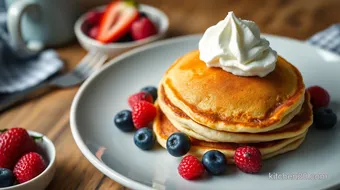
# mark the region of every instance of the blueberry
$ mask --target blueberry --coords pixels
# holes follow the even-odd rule
[[[158,96],[157,93],[157,88],[152,86],[148,86],[143,88],[140,90],[148,93],[152,95],[154,102],[156,100]]]
[[[213,175],[219,175],[225,172],[227,167],[227,162],[224,154],[219,151],[215,150],[211,150],[209,151],[208,151],[203,155],[202,162],[206,170]]]
[[[138,147],[143,150],[148,150],[152,149],[153,146],[155,142],[155,137],[152,130],[148,128],[145,127],[138,130],[137,131],[134,136],[134,142],[136,145]]]
[[[14,176],[11,170],[4,168],[0,168],[0,188],[4,187],[8,187],[13,185],[14,184],[14,180],[15,180]]]
[[[185,134],[180,132],[176,132],[169,136],[166,143],[167,150],[172,156],[179,157],[184,155],[189,152],[189,151],[191,147],[191,142],[189,137]]]
[[[142,12],[139,12],[139,17],[148,17],[146,13]]]
[[[334,127],[337,122],[337,117],[335,113],[330,108],[322,107],[323,108],[319,108],[315,110],[314,111],[314,122],[317,129],[329,129],[333,127]]]
[[[123,110],[116,114],[116,115],[114,119],[114,122],[117,127],[121,130],[125,132],[133,131],[134,130],[134,126],[132,118],[132,112],[128,110]]]

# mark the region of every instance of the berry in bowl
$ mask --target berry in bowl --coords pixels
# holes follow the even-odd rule
[[[133,1],[113,1],[113,2],[105,6],[98,7],[86,13],[78,19],[75,25],[75,32],[78,40],[83,47],[89,51],[97,51],[112,57],[130,49],[155,41],[164,37],[168,29],[169,24],[167,16],[160,10],[150,6],[142,4],[138,4]]]
[[[39,133],[31,131],[27,131],[21,128],[12,128],[7,130],[3,130],[0,134],[0,189],[5,190],[22,190],[45,189],[52,179],[55,172],[55,158],[56,152],[53,143],[46,137]]]

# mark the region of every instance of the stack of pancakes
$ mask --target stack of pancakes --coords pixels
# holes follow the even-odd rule
[[[235,149],[240,146],[248,145],[258,147],[264,159],[298,148],[303,141],[312,122],[312,110],[309,93],[305,93],[305,88],[301,74],[295,67],[279,56],[275,70],[263,78],[257,77],[240,77],[217,68],[207,67],[205,63],[199,59],[199,51],[197,50],[185,55],[177,60],[166,72],[160,83],[157,103],[158,113],[153,127],[159,144],[166,149],[166,140],[172,133],[180,131],[188,135],[191,139],[192,145],[190,153],[199,157],[209,150],[218,150],[224,153],[229,162],[232,163]]]

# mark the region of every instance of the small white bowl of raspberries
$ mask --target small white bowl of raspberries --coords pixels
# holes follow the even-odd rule
[[[165,36],[169,26],[168,17],[159,9],[146,5],[137,3],[131,0],[118,0],[104,6],[97,7],[89,11],[80,17],[77,21],[74,28],[77,38],[83,48],[89,51],[94,51],[102,53],[112,57],[133,48],[161,39]]]
[[[39,133],[31,131],[27,131],[22,128],[13,128],[6,130],[1,130],[0,137],[0,190],[36,190],[45,189],[52,180],[56,170],[55,165],[56,150],[52,142],[45,136]]]

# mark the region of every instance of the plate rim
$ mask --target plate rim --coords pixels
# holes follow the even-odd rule
[[[128,57],[140,52],[160,46],[167,45],[178,42],[178,41],[187,40],[200,37],[203,34],[191,34],[162,40],[142,46],[126,52],[112,59],[105,64],[101,69],[96,72],[85,81],[81,86],[75,96],[72,102],[70,112],[70,124],[71,132],[76,144],[83,155],[92,165],[105,175],[119,183],[129,188],[141,190],[153,190],[154,188],[129,178],[117,172],[103,163],[98,160],[88,148],[81,137],[78,128],[75,116],[76,116],[76,112],[79,102],[85,91],[88,86],[102,73],[108,69],[113,65]],[[284,39],[305,45],[317,49],[327,52],[340,59],[340,56],[330,51],[323,49],[300,40],[284,36],[275,35],[269,34],[261,34],[261,36],[269,37],[273,38]],[[340,185],[340,180],[329,180],[332,182],[323,188],[328,189]]]

